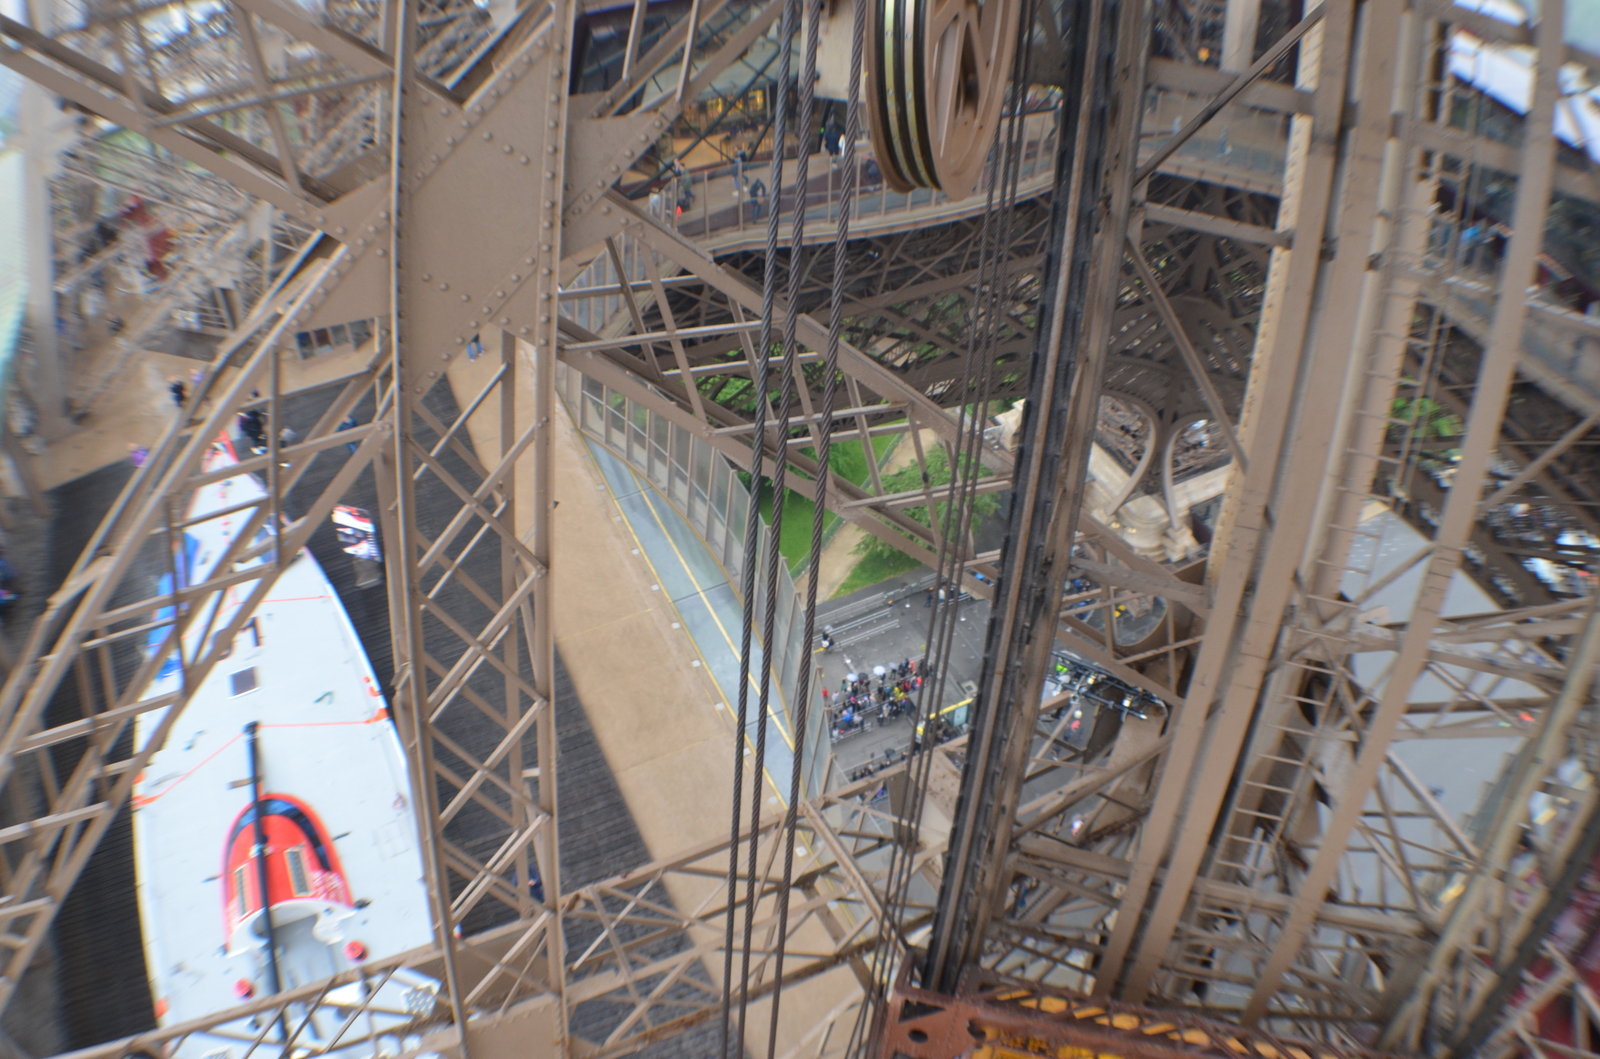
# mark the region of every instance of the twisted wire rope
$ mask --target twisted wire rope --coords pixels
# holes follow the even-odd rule
[[[751,770],[752,825],[750,839],[749,899],[744,912],[740,961],[737,1033],[732,1028],[736,915],[738,907],[738,875],[745,778],[744,757],[748,736],[754,614],[761,533],[760,502],[770,385],[770,356],[777,277],[776,271],[784,146],[788,127],[788,84],[792,71],[791,55],[799,0],[784,0],[778,51],[777,90],[772,124],[773,152],[770,174],[772,207],[768,217],[758,338],[753,359],[754,423],[749,471],[750,479],[741,579],[742,597],[739,682],[733,750],[734,764],[725,927],[724,968],[719,1027],[719,1057],[743,1057],[751,942],[753,934],[754,894],[760,808],[760,785],[765,756],[767,689],[770,676],[769,639],[762,644],[756,745]],[[777,533],[767,534],[769,553],[776,552]],[[786,453],[778,452],[775,462],[781,467]],[[770,608],[774,593],[766,593]]]
[[[973,337],[963,375],[957,450],[948,454],[952,462],[943,515],[930,510],[930,524],[937,518],[942,522],[929,633],[925,684],[914,723],[925,737],[908,770],[906,806],[910,815],[890,849],[883,917],[872,956],[867,993],[858,1011],[845,1055],[858,1056],[880,1035],[894,959],[911,951],[905,918],[938,727],[962,582],[968,564],[962,544],[971,532],[985,413],[992,387],[994,350],[998,342],[1006,267],[1014,237],[1012,224],[1020,175],[1026,90],[1021,74],[1029,63],[1036,0],[1031,0],[1017,30],[1022,36],[1012,71],[1012,105],[1005,136],[997,143],[979,239],[979,285],[969,326]]]
[[[782,830],[783,868],[777,893],[778,913],[777,943],[773,971],[774,990],[769,1019],[767,1057],[775,1059],[783,968],[788,932],[789,908],[810,702],[811,648],[815,633],[815,612],[831,454],[831,437],[837,388],[837,357],[842,315],[843,244],[848,232],[848,205],[842,205],[836,241],[828,336],[824,355],[823,396],[817,439],[817,472],[813,486],[813,505],[801,647],[806,656],[800,666],[795,696],[794,743],[786,815]],[[785,379],[794,382],[796,353],[795,327],[803,268],[803,245],[820,23],[823,13],[822,0],[807,0],[811,7],[807,25],[800,91],[799,145],[790,255],[789,292],[785,324]],[[783,498],[782,478],[775,472],[773,505],[776,527]],[[786,444],[789,391],[786,387],[780,439]],[[848,204],[848,190],[842,200]]]

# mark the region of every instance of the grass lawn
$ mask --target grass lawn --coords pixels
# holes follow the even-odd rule
[[[875,551],[861,557],[831,598],[838,598],[917,568],[921,565],[916,559],[898,551],[886,552]]]
[[[853,551],[859,558],[831,599],[869,587],[889,578],[918,569],[921,564],[884,540],[871,536],[863,536]],[[928,484],[937,487],[950,483],[952,475],[946,450],[937,446],[928,454],[925,470],[912,464],[883,477],[883,487],[886,493],[900,493],[919,488],[925,472]],[[931,513],[925,505],[904,509],[907,515],[927,527],[932,518],[942,518],[945,504],[937,501]],[[982,518],[998,510],[998,501],[990,495],[979,495],[972,500],[974,514]]]
[[[796,482],[792,473],[788,481],[800,489],[787,488],[780,538],[780,552],[785,558],[792,574],[805,562],[809,554],[814,511],[811,495],[812,481],[803,478]],[[830,449],[830,464],[835,474],[861,486],[871,479],[861,441],[834,442]],[[763,482],[760,503],[762,519],[770,526],[772,521],[772,487],[769,479]],[[872,437],[874,452],[880,464],[897,435]],[[823,537],[831,532],[839,517],[831,512],[824,512]],[[807,458],[816,459],[815,449],[808,447],[801,451]]]

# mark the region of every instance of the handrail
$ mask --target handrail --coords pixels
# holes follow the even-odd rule
[[[725,164],[689,170],[650,195],[647,210],[715,254],[763,246],[769,209],[776,208],[787,220],[794,205],[794,189],[788,178],[796,162],[785,161],[786,186],[779,202],[753,200],[748,190],[759,182],[764,189],[770,173],[770,163]],[[992,159],[974,195],[954,203],[941,193],[923,189],[904,194],[885,188],[869,144],[864,139],[858,147],[856,189],[851,228],[865,237],[975,215],[986,207],[985,191],[994,171]],[[820,151],[812,157],[806,195],[807,243],[832,241],[842,199],[839,158]],[[1018,195],[1031,199],[1048,188],[1052,180],[1057,121],[1053,109],[1024,116],[1025,132]],[[689,193],[687,210],[677,210],[686,189]]]
[[[781,202],[755,203],[748,194],[749,186],[769,180],[770,162],[720,164],[689,170],[650,195],[650,211],[715,254],[764,246],[767,211],[775,206],[788,218],[793,206],[793,190],[788,181]],[[1160,170],[1274,195],[1279,192],[1286,162],[1287,115],[1235,101],[1161,164]],[[941,193],[921,188],[906,195],[885,188],[868,141],[859,143],[853,229],[864,236],[886,234],[916,226],[941,223],[978,214],[985,208],[994,165],[992,158],[973,196],[954,203]],[[1052,187],[1057,120],[1054,108],[1026,115],[1018,195],[1027,200]],[[806,196],[807,243],[831,241],[839,209],[841,186],[837,157],[820,152],[813,156]],[[1164,137],[1155,130],[1180,127],[1205,106],[1205,97],[1155,85],[1146,93],[1144,126],[1152,131],[1140,154],[1153,156]],[[687,210],[677,210],[688,189]]]

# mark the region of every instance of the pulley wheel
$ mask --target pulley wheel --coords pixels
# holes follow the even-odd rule
[[[965,199],[977,185],[995,137],[1012,70],[1021,0],[863,0],[869,5],[867,110],[876,156],[887,187],[903,193],[919,187],[940,189],[951,199]]]

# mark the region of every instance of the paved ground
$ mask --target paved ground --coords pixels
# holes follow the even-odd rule
[[[932,610],[926,603],[931,573],[924,569],[818,606],[818,628],[834,630],[835,649],[814,655],[831,692],[837,693],[846,673],[868,671],[878,664],[889,665],[925,656]],[[989,610],[988,602],[970,597],[960,603],[950,649],[950,666],[939,704],[943,709],[968,699],[980,674]],[[848,776],[872,761],[883,762],[885,750],[896,757],[909,748],[913,733],[910,719],[901,719],[838,739],[832,746],[839,774]],[[964,710],[946,715],[959,722],[964,716]]]
[[[737,702],[739,682],[743,607],[724,569],[717,563],[695,531],[665,498],[605,447],[587,438],[587,449],[602,473],[636,546],[632,551],[645,562],[655,579],[651,589],[663,592],[678,615],[678,623],[692,640],[695,655],[691,666],[707,671],[720,693],[715,709],[727,712]],[[794,734],[792,717],[775,681],[768,710],[777,738],[768,738],[766,766],[770,797],[785,800],[793,761]],[[753,674],[750,678],[748,738],[755,740],[759,686]],[[760,642],[753,646],[752,671],[760,665]]]

